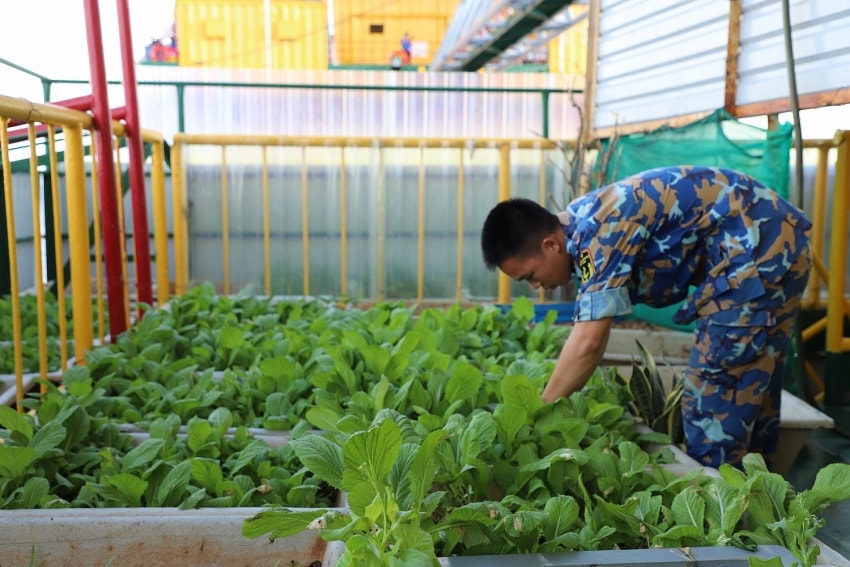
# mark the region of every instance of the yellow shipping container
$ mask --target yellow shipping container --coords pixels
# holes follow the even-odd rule
[[[225,0],[175,0],[175,23],[179,56],[179,65],[228,68],[316,69],[327,69],[328,63],[327,5],[321,0]]]
[[[585,75],[587,64],[588,20],[584,20],[569,28],[549,42],[549,72],[561,74]]]
[[[393,54],[401,50],[401,39],[406,32],[411,38],[412,56],[411,65],[428,65],[434,56],[459,4],[459,0],[430,0],[425,2],[373,0],[336,0],[334,4],[335,20],[335,47],[339,65],[388,65]]]

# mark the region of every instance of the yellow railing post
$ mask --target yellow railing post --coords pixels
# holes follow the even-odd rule
[[[464,149],[462,146],[459,150],[457,199],[457,231],[456,288],[456,300],[459,305],[462,301],[463,285],[463,252],[464,248],[463,244],[464,238],[464,205],[465,199],[464,195],[465,189],[464,184],[465,180],[464,161]]]
[[[540,152],[540,160],[538,174],[538,203],[545,208],[547,202],[546,179],[546,153],[541,149]],[[545,290],[542,286],[538,292],[538,301],[542,303],[546,301]]]
[[[376,147],[379,153],[378,162],[377,197],[376,213],[377,215],[377,264],[376,268],[377,274],[377,297],[379,301],[385,299],[385,278],[384,273],[386,221],[385,214],[386,205],[385,198],[386,184],[384,180],[385,170],[384,157],[384,147],[378,144]]]
[[[31,122],[28,126],[28,133],[30,152],[30,158],[29,162],[31,191],[33,244],[37,309],[37,330],[39,350],[39,369],[40,377],[46,380],[48,369],[47,324],[43,270],[42,265],[41,218],[41,187],[38,169],[38,157],[36,147],[37,138],[35,124]],[[46,385],[42,383],[41,390],[46,392]]]
[[[157,304],[161,306],[166,304],[169,300],[168,241],[167,214],[165,191],[165,158],[164,143],[162,139],[151,142],[152,158],[151,177],[153,216],[154,242],[156,261]]]
[[[68,357],[67,330],[65,295],[65,287],[63,251],[63,237],[59,201],[58,161],[56,143],[56,130],[54,126],[48,126],[49,156],[52,203],[52,217],[54,229],[54,251],[56,271],[56,295],[57,299],[60,354],[60,369],[64,372],[67,368]]]
[[[425,150],[422,146],[420,149],[420,159],[418,177],[418,209],[417,220],[418,224],[417,233],[417,301],[421,305],[424,295],[424,274],[425,270],[424,263],[425,239]]]
[[[509,143],[502,143],[500,147],[500,159],[498,184],[498,199],[500,202],[510,199],[511,194],[510,147]],[[504,272],[498,271],[498,302],[502,304],[506,304],[510,303],[510,279]]]
[[[826,340],[826,355],[825,400],[828,405],[842,405],[850,402],[850,389],[842,360],[846,349],[844,334],[844,325],[846,313],[845,287],[846,275],[848,224],[848,191],[850,191],[850,162],[850,131],[838,131],[835,137],[837,148],[837,157],[835,171],[835,187],[833,199],[832,232],[830,246],[830,256],[829,271]]]
[[[71,274],[72,301],[76,364],[85,363],[85,353],[91,349],[93,342],[91,301],[91,278],[90,243],[88,233],[88,217],[85,191],[86,187],[83,154],[82,129],[78,126],[71,126],[64,129],[66,143],[65,154]]]
[[[373,297],[380,301],[386,300],[387,200],[386,147],[420,149],[419,203],[427,202],[427,196],[422,197],[429,148],[458,148],[461,152],[460,164],[461,170],[458,174],[458,247],[456,293],[458,301],[462,300],[463,288],[463,269],[464,229],[463,206],[464,162],[463,151],[479,147],[491,148],[499,151],[499,167],[498,190],[500,201],[511,197],[511,152],[516,149],[541,151],[558,148],[553,142],[547,140],[461,139],[392,139],[388,138],[323,136],[307,137],[263,135],[216,135],[175,133],[172,149],[172,181],[174,189],[174,215],[175,291],[180,294],[188,288],[189,275],[188,262],[189,238],[187,220],[185,169],[186,148],[192,145],[225,146],[262,146],[264,150],[270,146],[301,149],[301,214],[302,288],[305,294],[311,293],[310,268],[309,179],[308,148],[334,146],[340,148],[339,171],[340,197],[342,205],[339,218],[340,234],[340,294],[348,294],[348,219],[347,200],[348,180],[346,162],[351,159],[346,154],[347,148],[368,148],[374,153],[373,168],[369,173],[377,195],[374,204],[375,222],[371,228],[375,236],[375,271]],[[424,248],[427,244],[419,228],[417,236],[417,300],[425,301]],[[499,297],[509,303],[511,282],[505,274],[499,274]],[[268,242],[265,289],[270,290],[270,259],[272,242]],[[267,156],[263,154],[263,168],[268,169]],[[427,214],[420,203],[418,214]],[[425,227],[425,220],[417,219],[421,227]],[[541,159],[541,168],[545,168],[545,159]],[[541,180],[541,187],[545,187],[545,180]]]
[[[183,142],[180,134],[175,134],[171,154],[172,192],[174,251],[175,279],[174,289],[176,295],[181,295],[188,291],[189,284],[188,263],[188,211],[183,167],[182,160]]]
[[[225,295],[230,294],[230,254],[229,231],[229,199],[227,170],[226,151],[226,146],[222,145],[221,150],[221,166],[220,170],[221,200],[221,207],[222,255],[223,287],[223,291]]]
[[[310,293],[310,269],[309,246],[309,216],[308,173],[306,161],[306,146],[302,146],[301,183],[301,207],[302,241],[302,269],[303,293],[306,298]]]
[[[269,183],[267,146],[262,146],[262,192],[263,214],[263,247],[264,269],[264,291],[267,296],[271,296],[271,266],[270,255],[271,251],[270,240],[270,206]]]
[[[823,258],[826,220],[826,194],[828,163],[828,158],[830,147],[825,145],[821,145],[817,147],[818,155],[817,166],[813,191],[813,216],[812,221],[814,226],[811,245],[813,255]],[[822,281],[818,270],[812,270],[808,286],[808,304],[813,307],[818,306],[821,302],[820,298]]]
[[[340,293],[344,298],[347,294],[347,256],[348,252],[347,247],[348,242],[347,225],[347,185],[345,151],[345,146],[340,147],[340,166],[339,170],[340,174]]]
[[[23,364],[21,318],[21,311],[18,278],[16,233],[14,219],[14,206],[12,190],[11,163],[9,153],[8,119],[0,116],[0,153],[2,153],[4,197],[8,251],[10,266],[10,286],[13,335],[13,351],[16,381],[16,398],[18,411],[24,411],[20,403],[23,398]]]

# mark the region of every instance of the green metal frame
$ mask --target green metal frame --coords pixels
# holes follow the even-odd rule
[[[293,84],[244,82],[162,81],[138,81],[138,86],[172,86],[177,90],[178,112],[178,132],[185,133],[185,88],[190,87],[270,88],[275,89],[389,91],[416,92],[459,92],[494,93],[539,94],[542,102],[541,135],[548,140],[549,134],[549,101],[551,94],[579,94],[584,91],[580,89],[544,88],[540,89],[530,88],[457,87],[430,86],[382,85],[351,85],[343,84],[321,85],[297,83]],[[89,80],[62,79],[58,80],[49,78],[15,64],[0,57],[0,64],[7,65],[41,80],[45,102],[49,102],[52,84],[90,84]],[[563,1],[548,0],[540,3],[539,7],[524,14],[520,20],[530,26],[535,21],[534,27],[539,26],[547,11],[555,12],[564,7]],[[120,85],[121,81],[109,81],[109,84]],[[507,30],[499,37],[506,36]]]

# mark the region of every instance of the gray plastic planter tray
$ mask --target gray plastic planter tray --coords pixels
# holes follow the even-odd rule
[[[700,547],[690,548],[686,551],[678,548],[602,551],[571,552],[515,555],[454,557],[439,559],[440,565],[447,567],[562,567],[647,567],[651,566],[674,567],[748,567],[749,558],[754,556],[765,559],[780,557],[784,566],[790,567],[797,561],[786,548],[778,546],[759,546],[754,553],[732,547]]]

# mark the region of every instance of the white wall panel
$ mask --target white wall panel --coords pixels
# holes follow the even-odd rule
[[[418,73],[375,70],[330,70],[326,71],[286,70],[240,70],[141,66],[139,70],[140,119],[146,128],[163,132],[168,139],[178,130],[176,87],[150,83],[189,82],[184,91],[185,131],[192,133],[380,137],[384,136],[466,138],[476,137],[533,139],[543,132],[543,89],[583,89],[584,85],[568,76],[545,73]],[[579,118],[566,93],[552,93],[549,102],[549,137],[556,139],[574,139],[578,134]],[[204,86],[197,83],[223,83],[218,86]],[[584,95],[576,94],[579,104]]]
[[[850,25],[850,3],[845,0],[791,0],[790,8],[797,86],[799,96],[836,91],[850,87]],[[742,0],[742,15],[740,31],[741,50],[738,65],[737,105],[753,104],[789,97],[781,4],[780,0]]]
[[[601,128],[639,123],[713,110],[723,106],[728,36],[729,2],[717,0],[600,0],[601,9],[594,116],[594,127]]]

